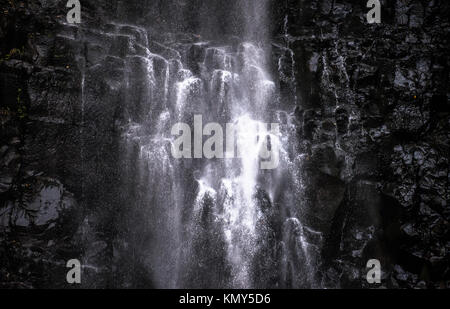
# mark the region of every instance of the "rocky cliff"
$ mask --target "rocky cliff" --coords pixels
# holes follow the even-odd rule
[[[83,256],[83,287],[152,287],[152,266],[147,262],[144,243],[153,241],[141,208],[144,198],[137,164],[129,164],[136,155],[124,142],[125,127],[131,123],[156,121],[143,116],[163,105],[166,59],[176,59],[184,49],[192,73],[199,71],[197,59],[203,51],[194,44],[207,40],[233,42],[245,23],[231,8],[240,5],[241,1],[82,1],[82,24],[70,25],[65,22],[65,1],[2,1],[0,20],[0,96],[1,100],[0,189],[0,287],[65,287],[66,260]],[[449,278],[448,232],[449,224],[449,65],[448,44],[450,5],[445,1],[382,1],[382,24],[367,24],[365,1],[287,0],[270,2],[270,26],[259,33],[271,37],[271,69],[283,102],[290,102],[300,142],[296,151],[304,156],[300,178],[305,185],[302,213],[311,229],[322,233],[314,269],[319,287],[350,288],[372,287],[365,280],[366,264],[369,259],[379,259],[382,263],[383,283],[377,286],[392,288],[447,288]],[[145,44],[156,57],[153,63],[155,89],[149,95],[142,79],[142,60]],[[127,55],[137,56],[129,62]],[[155,98],[145,105],[147,97]]]
[[[304,149],[310,157],[304,177],[308,180],[310,213],[329,233],[322,252],[324,281],[331,286],[361,287],[360,277],[369,258],[377,258],[382,262],[387,287],[445,287],[448,281],[448,253],[449,147],[449,58],[445,51],[448,46],[448,21],[449,5],[444,1],[382,1],[382,24],[368,25],[365,16],[367,9],[364,1],[325,1],[286,1],[283,7],[278,8],[279,19],[286,18],[286,32],[276,38],[287,42],[294,54],[296,80],[298,84],[299,107],[296,112],[302,127],[300,134],[304,137]]]

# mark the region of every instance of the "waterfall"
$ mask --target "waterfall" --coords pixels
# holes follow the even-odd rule
[[[137,204],[144,208],[142,212],[148,222],[150,238],[145,248],[147,268],[151,269],[153,283],[160,288],[193,288],[212,287],[221,288],[300,287],[315,286],[314,269],[311,253],[321,240],[320,233],[308,229],[302,220],[303,186],[301,180],[301,168],[303,157],[298,155],[297,125],[293,112],[298,102],[296,94],[290,102],[281,97],[276,77],[272,72],[272,53],[269,33],[267,1],[239,1],[234,9],[245,18],[243,33],[240,38],[203,40],[199,38],[190,43],[174,43],[170,41],[150,41],[145,28],[126,24],[113,24],[112,40],[126,40],[125,73],[126,95],[129,111],[129,122],[124,136],[127,143],[127,160],[133,161],[135,148],[138,156],[138,173],[132,172],[129,176],[138,181],[138,186],[146,192],[139,195]],[[171,134],[171,127],[176,123],[183,122],[202,132],[203,125],[197,128],[193,121],[200,114],[204,122],[213,122],[224,126],[227,143],[224,158],[202,158],[196,152],[193,159],[176,159],[170,154],[176,137]],[[278,64],[281,79],[289,82],[292,94],[296,92],[294,52],[287,46]],[[279,165],[273,170],[262,169],[260,154],[270,146]],[[281,76],[281,61],[291,61],[291,72]]]
[[[149,0],[15,1],[3,1],[0,26],[0,122],[2,126],[0,156],[0,288],[164,288],[201,289],[404,288],[449,288],[448,229],[449,216],[448,57],[447,49],[449,1],[412,1]],[[269,302],[269,295],[228,295],[224,302]],[[215,298],[188,294],[175,299],[180,303],[214,304]],[[382,12],[381,20],[372,24],[370,16]]]

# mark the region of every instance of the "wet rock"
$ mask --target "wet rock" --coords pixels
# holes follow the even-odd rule
[[[346,134],[348,129],[349,121],[348,113],[346,109],[344,108],[337,108],[335,114],[337,129],[340,134]]]
[[[311,160],[317,169],[319,171],[327,175],[333,176],[338,178],[340,174],[340,168],[341,164],[337,157],[334,149],[326,144],[320,144],[312,147],[312,151]],[[334,128],[334,124],[330,126]]]
[[[6,233],[0,233],[0,278],[7,278],[6,270],[14,272],[2,286],[37,287],[46,285],[34,273],[36,268],[49,275],[46,284],[65,286],[57,278],[64,278],[64,259],[81,255],[77,248],[86,248],[86,255],[95,265],[87,265],[94,282],[99,268],[103,279],[129,286],[135,282],[127,269],[112,279],[107,269],[113,260],[114,267],[129,263],[143,275],[138,279],[148,284],[145,262],[123,258],[130,252],[139,250],[122,239],[119,231],[127,231],[139,221],[139,216],[127,223],[121,214],[131,212],[129,201],[139,198],[146,189],[137,186],[140,168],[128,174],[122,173],[124,150],[118,140],[120,128],[137,121],[154,121],[152,116],[164,106],[156,97],[161,97],[168,67],[170,83],[180,82],[188,76],[201,76],[203,60],[209,69],[225,69],[223,49],[209,47],[203,34],[220,34],[220,41],[228,40],[228,35],[241,34],[242,22],[238,17],[225,14],[234,2],[198,1],[180,4],[173,1],[87,1],[83,13],[87,23],[81,26],[61,24],[66,8],[51,1],[29,1],[16,6],[10,4],[0,23],[0,50],[2,57],[16,48],[10,59],[0,63],[0,93],[3,107],[9,107],[9,113],[1,118],[0,172],[0,226]],[[300,152],[305,161],[300,172],[306,192],[301,208],[305,211],[305,228],[290,228],[293,240],[289,243],[290,256],[305,254],[295,241],[301,231],[312,245],[320,245],[322,232],[327,238],[323,250],[313,249],[314,259],[323,259],[323,274],[330,287],[360,287],[366,259],[376,257],[385,258],[388,269],[387,285],[394,287],[448,287],[445,281],[448,276],[449,169],[448,118],[448,3],[444,1],[383,1],[382,23],[373,27],[366,25],[365,2],[288,0],[282,5],[272,0],[274,55],[271,67],[279,70],[277,84],[287,102],[296,102],[295,115],[299,124]],[[84,225],[77,220],[69,220],[74,226],[59,229],[58,224],[70,210],[82,204],[84,211],[92,213],[87,236],[75,244],[73,232]],[[198,107],[195,111],[205,111],[199,93],[206,85],[195,83],[185,89],[190,103]],[[13,229],[37,232],[20,239]],[[17,109],[18,89],[23,93],[23,108]],[[188,69],[179,74],[183,57],[188,59]],[[155,82],[150,92],[143,76]],[[300,283],[306,272],[290,281]],[[43,229],[49,237],[42,239],[38,235]],[[126,182],[126,190],[116,190]],[[223,12],[219,21],[215,11]],[[293,263],[298,271],[305,268]],[[43,170],[50,175],[43,179]],[[12,261],[21,261],[17,268]],[[142,28],[131,23],[147,25]],[[86,89],[82,87],[83,73]],[[147,132],[139,132],[140,139]]]
[[[57,222],[63,212],[75,207],[76,203],[71,193],[67,192],[60,182],[50,179],[40,179],[40,181],[34,184],[31,192],[28,193],[26,197],[26,201],[19,202],[9,205],[6,210],[2,213],[2,219],[3,224],[11,224],[11,227],[17,227],[28,228],[35,227],[39,228],[44,227],[48,227],[53,223]]]
[[[440,135],[441,130],[448,131],[448,122],[440,117],[448,117],[448,90],[438,81],[442,79],[442,65],[433,66],[429,58],[437,55],[448,60],[441,46],[430,43],[430,37],[444,42],[449,30],[445,15],[438,10],[448,10],[448,5],[442,2],[398,1],[383,3],[383,23],[370,30],[365,23],[365,3],[358,4],[347,1],[333,5],[328,1],[289,1],[286,9],[279,13],[280,36],[287,27],[297,69],[298,92],[304,100],[298,110],[302,110],[303,138],[308,140],[317,168],[331,176],[340,175],[345,181],[346,193],[337,209],[331,208],[335,214],[332,226],[334,233],[342,229],[349,232],[342,237],[333,238],[335,252],[324,249],[324,261],[339,260],[333,270],[326,270],[334,280],[346,286],[359,286],[350,275],[338,280],[332,273],[339,273],[348,265],[357,263],[380,250],[384,252],[382,256],[397,261],[401,268],[396,273],[400,279],[391,276],[388,285],[394,287],[418,287],[429,286],[429,280],[441,281],[444,276],[426,277],[423,265],[435,249],[445,247],[441,232],[445,230],[443,221],[448,222],[448,190],[444,189],[448,180],[448,135]],[[336,123],[336,137],[326,130],[331,113]],[[413,258],[400,259],[403,253],[407,256],[420,251],[422,260],[416,263]],[[306,184],[316,192],[324,189],[320,181]],[[391,242],[388,246],[396,247],[401,243],[405,253],[381,247]],[[328,143],[325,152],[323,142],[336,139],[336,143]],[[379,234],[385,235],[389,241],[378,239]],[[388,208],[396,210],[387,215]],[[428,86],[433,79],[435,87]]]

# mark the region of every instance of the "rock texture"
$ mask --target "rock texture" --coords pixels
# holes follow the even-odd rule
[[[294,55],[296,79],[298,83],[299,106],[297,112],[305,149],[309,156],[305,177],[308,181],[310,213],[329,234],[323,250],[323,284],[330,287],[369,287],[362,279],[367,272],[366,264],[369,259],[378,258],[382,264],[384,281],[382,286],[392,288],[403,287],[448,287],[449,271],[448,236],[449,226],[449,56],[445,51],[448,47],[449,24],[447,19],[450,7],[446,1],[382,1],[382,22],[378,25],[368,25],[365,18],[366,9],[364,1],[287,1],[277,11],[280,28],[278,40],[286,41]]]
[[[143,44],[147,42],[152,53],[170,58],[183,46],[211,38],[232,41],[244,21],[227,13],[238,1],[169,1],[165,0],[131,1],[83,1],[82,25],[65,25],[65,1],[1,1],[0,24],[0,120],[0,287],[12,288],[65,287],[66,260],[83,256],[83,287],[152,287],[150,271],[141,243],[151,240],[144,218],[132,202],[141,199],[136,166],[123,166],[128,154],[123,144],[124,125],[143,120],[142,115],[163,103],[143,104],[141,98],[148,95],[141,79]],[[321,287],[361,288],[370,286],[365,279],[367,260],[375,258],[382,262],[383,283],[375,287],[400,288],[446,288],[449,284],[449,119],[449,61],[448,48],[450,5],[445,1],[382,1],[382,24],[367,25],[365,1],[287,0],[272,2],[271,29],[265,29],[272,37],[273,73],[284,98],[296,103],[295,114],[301,146],[297,153],[305,155],[301,181],[306,185],[304,214],[312,227],[326,236],[317,255],[316,275]],[[164,62],[155,61],[157,91],[162,91]],[[194,73],[196,60],[202,50],[188,49]],[[133,66],[135,75],[127,76],[129,84],[124,87],[125,66]],[[130,63],[124,60],[129,54],[135,55]]]

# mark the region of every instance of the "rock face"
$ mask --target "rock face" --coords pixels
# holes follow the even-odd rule
[[[146,205],[167,196],[148,197],[148,188],[171,187],[169,179],[141,181],[146,178],[137,159],[143,137],[162,120],[145,116],[160,110],[174,94],[165,85],[186,79],[188,71],[178,70],[182,59],[196,77],[201,75],[200,59],[206,59],[207,70],[216,67],[217,49],[208,52],[205,41],[225,42],[234,49],[236,39],[246,22],[235,8],[246,5],[239,1],[170,1],[166,0],[128,1],[83,1],[82,25],[65,24],[65,1],[37,1],[17,2],[1,0],[3,11],[0,16],[0,117],[2,126],[0,152],[0,287],[70,287],[65,283],[66,261],[77,257],[83,260],[83,287],[153,287],[152,266],[148,256],[157,235],[149,228],[147,218],[161,215]],[[288,0],[281,3],[271,0],[268,26],[252,36],[271,37],[271,64],[281,104],[290,110],[289,122],[295,123],[299,143],[296,155],[302,158],[299,180],[304,186],[302,205],[297,206],[305,222],[291,219],[279,223],[263,191],[258,198],[273,228],[261,236],[287,239],[282,245],[295,248],[306,239],[314,248],[308,262],[292,253],[288,257],[290,271],[310,284],[297,284],[291,277],[292,287],[362,288],[371,287],[365,279],[367,260],[380,259],[383,273],[381,286],[391,288],[415,287],[444,288],[449,284],[449,127],[449,67],[448,44],[450,5],[445,1],[382,1],[382,23],[367,25],[365,1]],[[215,252],[221,236],[214,231],[214,238],[200,242]],[[258,252],[261,256],[260,268],[281,266]],[[258,275],[273,286],[281,283],[270,274],[260,271]],[[202,261],[214,260],[214,265],[225,263],[218,255],[202,257]],[[215,219],[205,212],[202,223],[209,224]],[[186,99],[196,103],[199,99],[194,92]],[[303,273],[305,262],[314,273]],[[151,77],[147,49],[151,52]],[[225,266],[220,276],[229,276]],[[199,189],[185,181],[192,191]]]
[[[367,272],[365,265],[370,258],[378,258],[382,263],[384,287],[447,287],[449,275],[448,244],[449,156],[449,57],[444,51],[448,44],[449,24],[447,20],[449,5],[444,1],[382,1],[382,23],[370,26],[365,20],[365,1],[356,4],[351,1],[325,1],[287,1],[278,11],[278,20],[286,19],[284,35],[277,38],[287,42],[294,55],[299,102],[298,119],[303,124],[301,133],[310,157],[306,178],[317,180],[308,182],[311,214],[322,220],[329,235],[323,248],[323,281],[326,286],[355,287],[368,286],[362,278]]]

